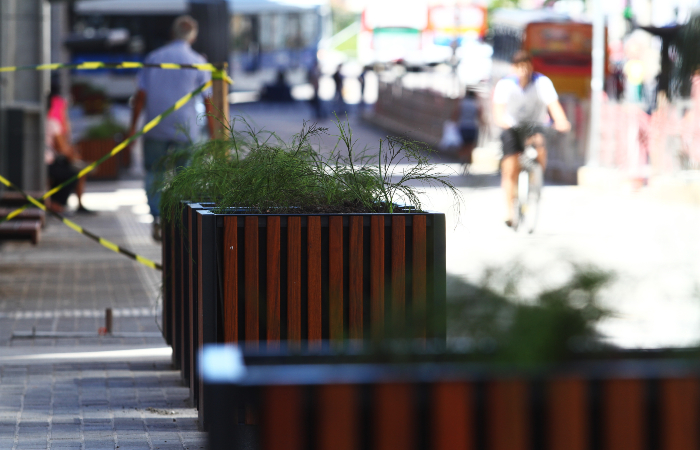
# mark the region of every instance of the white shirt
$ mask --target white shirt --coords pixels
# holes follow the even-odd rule
[[[534,72],[531,81],[525,88],[521,87],[517,76],[509,76],[502,79],[497,83],[494,92],[494,104],[502,104],[506,106],[506,119],[513,126],[526,122],[548,124],[550,120],[548,115],[547,106],[559,98],[550,79],[542,74]]]

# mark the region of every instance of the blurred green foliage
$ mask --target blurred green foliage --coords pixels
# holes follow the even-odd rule
[[[524,269],[517,265],[504,269],[487,271],[479,284],[475,285],[458,278],[449,278],[448,283],[448,335],[451,340],[462,338],[469,342],[478,350],[488,353],[498,362],[526,365],[569,360],[582,351],[601,348],[602,344],[595,324],[612,313],[600,305],[599,293],[613,278],[612,274],[590,266],[573,265],[573,273],[568,281],[559,286],[542,290],[534,298],[526,299],[519,294],[519,287],[525,279]]]
[[[126,133],[126,129],[109,117],[105,117],[103,121],[98,124],[91,127],[85,132],[83,139],[90,140],[94,140],[115,139],[116,136],[123,135]]]

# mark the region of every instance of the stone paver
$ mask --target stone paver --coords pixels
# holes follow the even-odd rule
[[[114,332],[158,332],[160,319],[159,289],[160,273],[112,252],[73,231],[51,218],[37,247],[25,242],[0,243],[0,450],[47,449],[199,449],[205,447],[205,434],[197,431],[197,413],[190,403],[188,389],[182,385],[179,373],[171,369],[169,351],[161,337],[138,337],[128,338],[102,337],[59,339],[11,339],[13,331],[32,331],[96,332],[104,323],[104,308],[114,308]],[[96,216],[73,215],[72,220],[101,236],[160,263],[160,247],[151,240],[144,192],[140,180],[107,183],[89,183],[84,201],[88,207],[99,211]]]
[[[205,446],[204,434],[197,431],[197,413],[190,407],[188,390],[181,384],[178,373],[171,370],[169,361],[165,359],[157,362],[118,362],[108,363],[100,362],[14,366],[10,365],[0,366],[0,449],[16,450],[40,448],[111,449],[199,449]]]

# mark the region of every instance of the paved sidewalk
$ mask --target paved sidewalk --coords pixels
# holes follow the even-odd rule
[[[170,364],[170,350],[158,334],[160,319],[160,273],[104,248],[53,219],[49,219],[38,247],[24,242],[0,242],[0,450],[67,448],[73,449],[197,449],[205,447],[205,434],[197,431],[197,413],[190,403],[188,391]],[[138,180],[107,183],[89,183],[84,200],[87,207],[99,211],[95,216],[75,215],[71,219],[93,232],[146,257],[161,262],[160,247],[151,241],[145,195]],[[108,306],[114,310],[114,332],[143,332],[141,337],[117,338],[97,335],[98,328],[104,326],[104,311]],[[12,338],[13,332],[94,332],[94,338]]]

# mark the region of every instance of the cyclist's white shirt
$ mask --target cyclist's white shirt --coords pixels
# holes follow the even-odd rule
[[[526,122],[534,122],[548,124],[550,120],[546,106],[559,99],[556,91],[550,79],[542,74],[534,72],[532,77],[532,81],[523,89],[520,85],[518,78],[514,75],[503,78],[496,85],[494,91],[494,104],[506,104],[506,118],[512,126]]]

